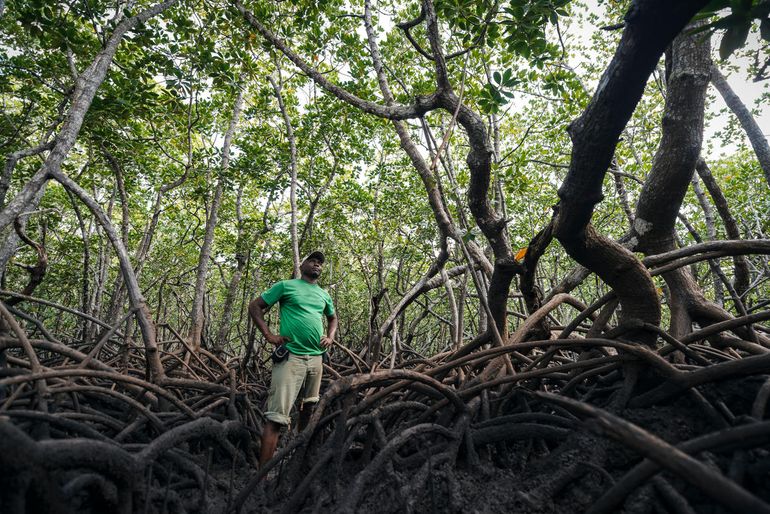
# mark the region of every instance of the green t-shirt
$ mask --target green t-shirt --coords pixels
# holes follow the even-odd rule
[[[323,334],[323,315],[332,316],[335,311],[330,295],[317,284],[312,284],[302,279],[293,279],[279,282],[261,295],[269,307],[280,301],[280,335],[291,339],[285,344],[289,351],[297,355],[320,355],[326,351],[320,345],[320,340]]]

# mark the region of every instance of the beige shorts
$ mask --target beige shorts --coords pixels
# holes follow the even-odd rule
[[[303,403],[313,403],[318,402],[323,368],[321,355],[296,355],[290,353],[286,360],[273,366],[267,408],[265,415],[267,419],[281,425],[288,425],[290,421],[290,414],[292,406],[300,394]]]

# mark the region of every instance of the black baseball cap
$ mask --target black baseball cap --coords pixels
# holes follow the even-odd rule
[[[323,253],[319,251],[313,251],[304,258],[302,262],[304,262],[312,258],[318,259],[321,263],[325,263],[325,257]]]

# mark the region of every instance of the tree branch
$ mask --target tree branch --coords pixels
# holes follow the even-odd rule
[[[416,97],[413,105],[394,104],[387,106],[360,98],[330,81],[315,68],[311,66],[295,52],[287,46],[285,42],[268,29],[249,11],[243,6],[239,0],[233,0],[233,4],[243,15],[249,24],[253,27],[269,42],[286,56],[301,70],[326,91],[343,101],[367,113],[391,120],[401,120],[417,118],[428,112],[437,108],[438,104],[436,94]]]

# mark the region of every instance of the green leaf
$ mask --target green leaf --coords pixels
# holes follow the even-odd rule
[[[501,75],[498,70],[493,73],[493,78],[495,83],[500,84],[502,83],[502,80]]]
[[[517,79],[512,77],[509,79],[504,81],[503,86],[509,88],[513,87],[519,84],[520,82],[521,81]]]
[[[743,23],[734,25],[727,29],[721,41],[719,50],[720,56],[723,60],[728,58],[735,50],[741,47],[745,44],[750,28],[750,22],[745,22]]]
[[[556,12],[554,11],[552,11],[549,15],[549,22],[550,20],[551,24],[556,25],[556,24],[558,20],[558,16]]]

